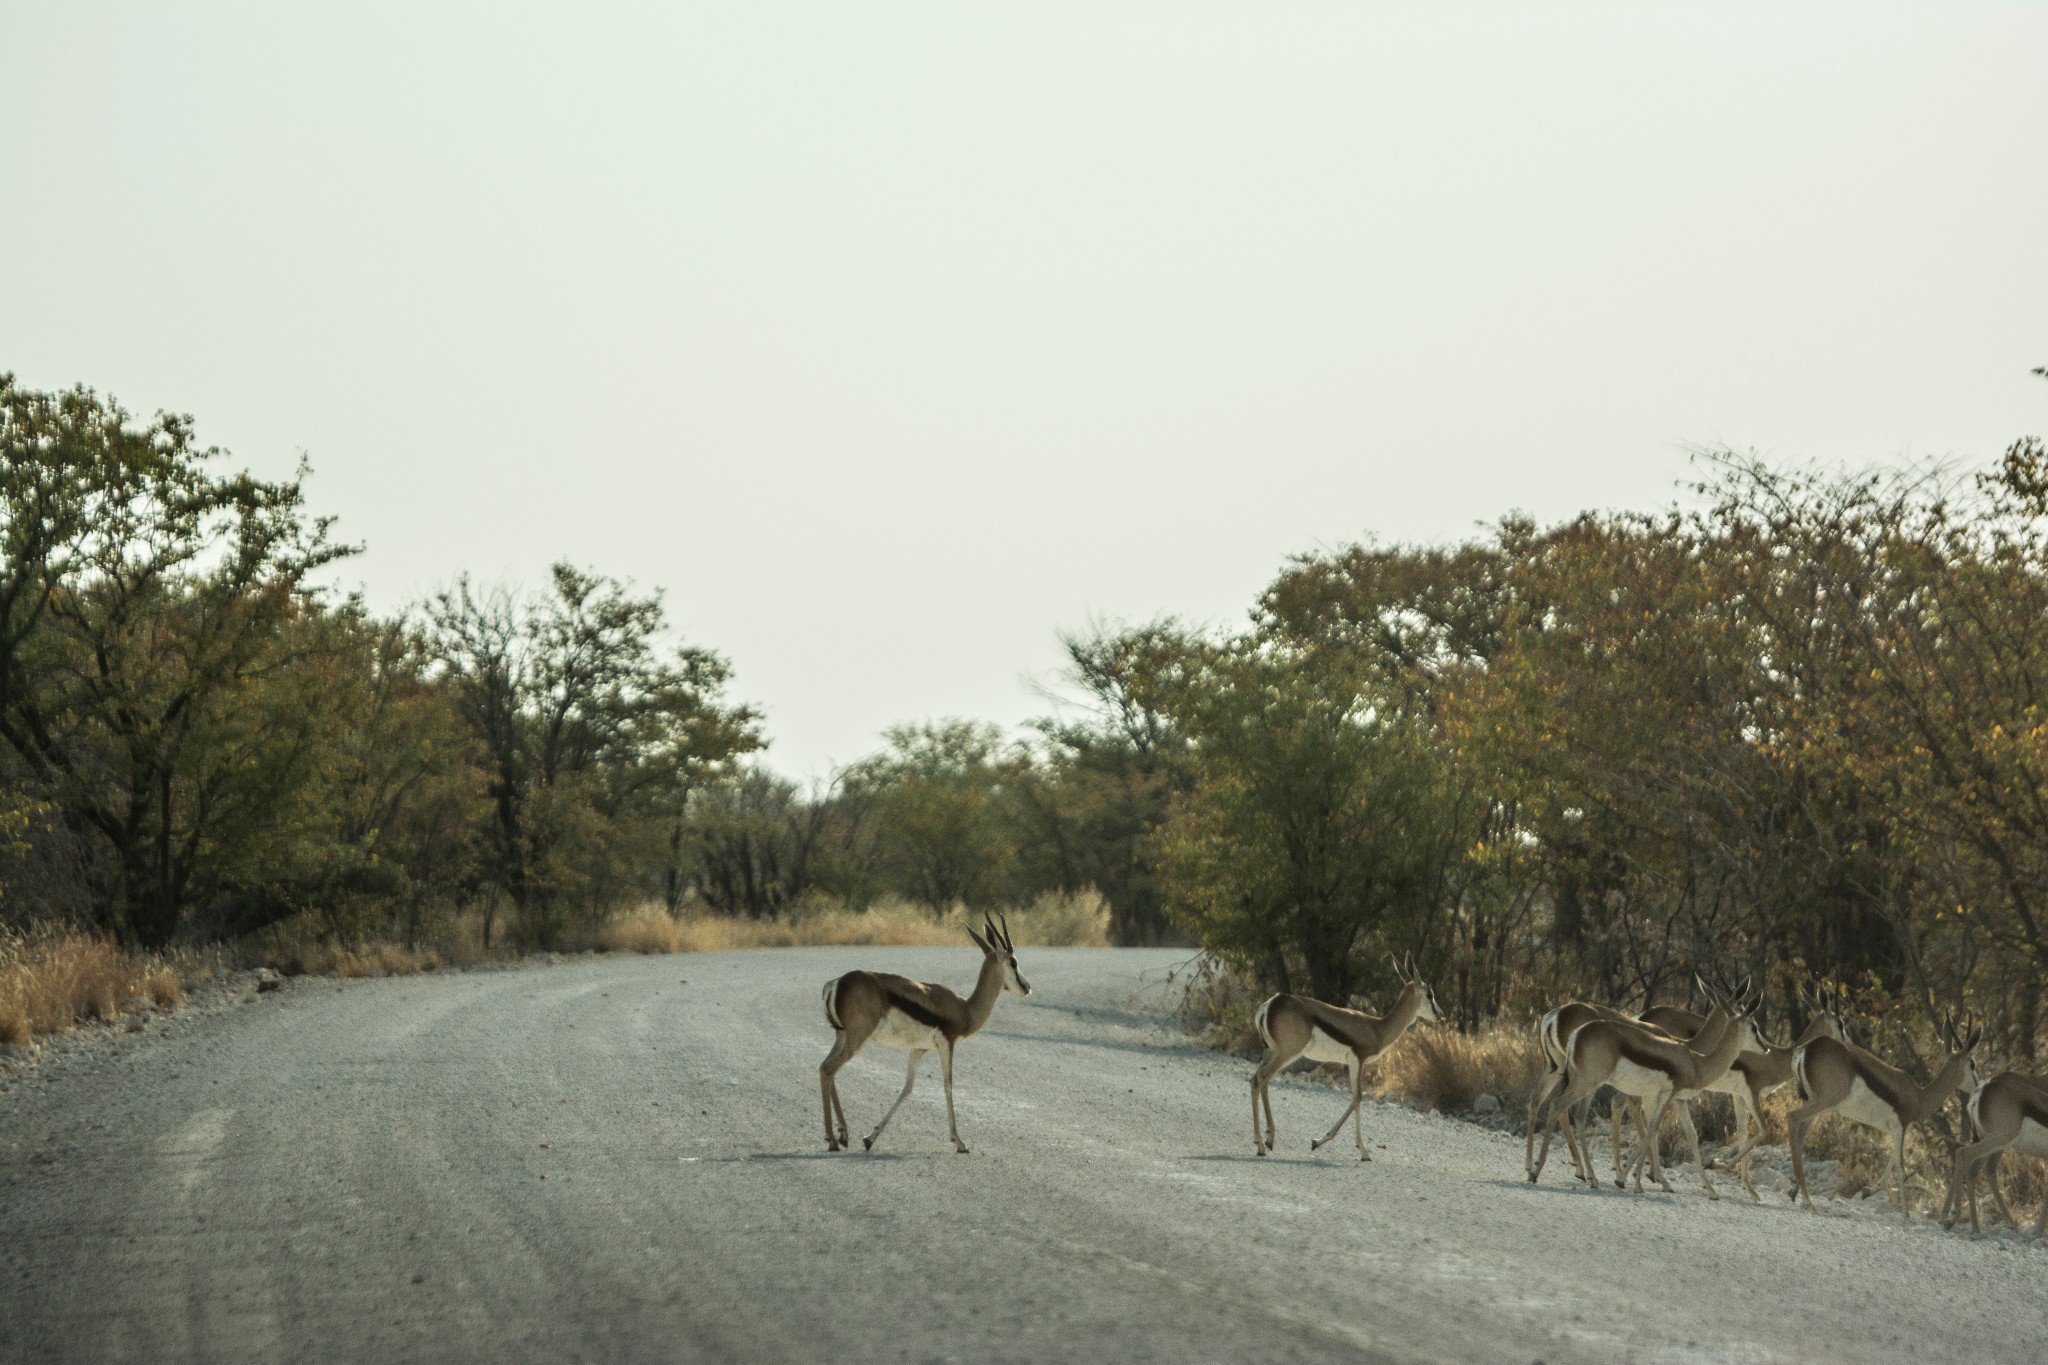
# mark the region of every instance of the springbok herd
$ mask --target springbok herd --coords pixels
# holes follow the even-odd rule
[[[1943,1020],[1946,1060],[1928,1086],[1845,1039],[1841,1023],[1846,1001],[1837,991],[1807,1000],[1814,1023],[1790,1044],[1762,1040],[1751,1019],[1758,997],[1749,987],[1700,981],[1710,1013],[1660,1006],[1638,1015],[1579,1001],[1546,1013],[1536,1027],[1548,1067],[1529,1104],[1524,1166],[1530,1183],[1539,1180],[1557,1126],[1580,1179],[1598,1189],[1590,1147],[1572,1120],[1604,1086],[1618,1092],[1611,1133],[1615,1185],[1642,1190],[1643,1172],[1670,1193],[1653,1135],[1674,1106],[1708,1197],[1719,1198],[1701,1151],[1687,1102],[1709,1091],[1731,1096],[1740,1124],[1736,1175],[1753,1201],[1760,1200],[1750,1176],[1750,1155],[1763,1133],[1762,1102],[1770,1092],[1791,1083],[1800,1102],[1790,1117],[1790,1143],[1797,1197],[1812,1210],[1805,1174],[1804,1137],[1813,1120],[1830,1111],[1888,1134],[1901,1215],[1911,1219],[1903,1176],[1906,1131],[1938,1113],[1951,1093],[1962,1093],[1970,1141],[1959,1148],[1941,1218],[1952,1228],[1966,1199],[1973,1230],[1979,1230],[1977,1176],[1988,1169],[1998,1210],[2017,1227],[1998,1180],[1996,1163],[2006,1150],[2048,1158],[2048,1080],[2012,1070],[1981,1080],[1972,1057],[1983,1031],[1976,1021]],[[851,1147],[835,1079],[839,1069],[869,1041],[910,1054],[904,1088],[862,1145],[871,1150],[912,1088],[926,1051],[941,1058],[950,1139],[965,1154],[953,1107],[953,1057],[958,1044],[984,1026],[1003,992],[1028,995],[1006,924],[986,917],[981,932],[967,931],[985,956],[976,985],[964,999],[946,987],[859,969],[824,984],[823,1011],[835,1034],[833,1048],[819,1068],[827,1150]],[[1298,1059],[1344,1064],[1349,1074],[1350,1104],[1312,1150],[1333,1141],[1350,1120],[1360,1161],[1369,1161],[1360,1115],[1364,1067],[1392,1047],[1413,1022],[1440,1019],[1435,997],[1411,961],[1396,966],[1404,985],[1384,1018],[1283,992],[1260,1004],[1254,1019],[1267,1051],[1251,1077],[1254,1149],[1262,1157],[1275,1147],[1269,1079]],[[1638,1151],[1624,1173],[1620,1138],[1625,1119],[1634,1120]],[[2032,1235],[2048,1224],[2046,1200]]]

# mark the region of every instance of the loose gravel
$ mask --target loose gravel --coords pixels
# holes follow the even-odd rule
[[[1521,1134],[1375,1103],[1366,1113],[1369,1165],[1345,1143],[1309,1154],[1344,1102],[1324,1085],[1283,1077],[1273,1090],[1282,1154],[1252,1156],[1246,1062],[1191,1046],[1168,1016],[1164,969],[1184,954],[1142,950],[1030,950],[1020,955],[1035,994],[1009,999],[959,1054],[956,1100],[970,1156],[952,1154],[934,1060],[874,1154],[825,1154],[815,1071],[830,1041],[817,999],[826,978],[866,965],[966,986],[978,960],[972,950],[848,948],[568,960],[548,968],[350,981],[298,978],[258,995],[250,982],[131,1031],[99,1028],[0,1065],[0,1361],[942,1361],[2022,1361],[2048,1357],[2048,1248],[2008,1233],[1962,1238],[1871,1200],[1838,1201],[1815,1217],[1772,1196],[1754,1206],[1727,1177],[1717,1203],[1681,1168],[1672,1195],[1574,1189],[1554,1158],[1542,1186],[1523,1181]],[[840,1075],[850,1121],[864,1132],[901,1087],[903,1054],[869,1049]]]

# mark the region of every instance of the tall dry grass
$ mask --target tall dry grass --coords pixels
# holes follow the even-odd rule
[[[1444,1025],[1416,1025],[1376,1063],[1376,1093],[1416,1107],[1458,1113],[1469,1111],[1479,1096],[1488,1093],[1499,1099],[1505,1112],[1521,1112],[1544,1071],[1544,1056],[1531,1028],[1526,1025],[1490,1024],[1468,1034]]]
[[[960,946],[968,943],[967,928],[980,925],[980,915],[957,907],[942,916],[907,901],[887,899],[860,911],[833,904],[803,907],[787,915],[757,920],[699,914],[672,917],[660,906],[650,905],[614,918],[597,931],[596,946],[615,951],[666,953],[806,946]],[[1012,938],[1017,947],[1108,946],[1108,911],[1103,899],[1091,892],[1068,896],[1048,895],[1005,913]]]
[[[694,910],[671,916],[661,904],[644,904],[571,934],[557,945],[563,952],[588,950],[659,954],[802,946],[959,946],[969,943],[966,930],[981,919],[958,906],[942,916],[908,901],[886,899],[859,911],[831,902],[803,905],[784,915],[760,919],[727,917]],[[481,914],[469,910],[449,917],[417,943],[338,941],[307,919],[267,928],[242,945],[247,961],[285,973],[345,976],[398,975],[522,958],[517,925],[500,922],[497,943],[484,947]],[[1107,946],[1108,909],[1101,897],[1091,892],[1074,895],[1047,895],[1006,913],[1017,946]]]
[[[168,965],[131,955],[107,939],[69,932],[27,935],[0,933],[0,1042],[26,1045],[36,1036],[65,1032],[87,1021],[116,1019],[130,1000],[143,995],[161,1005],[174,1004],[182,992],[182,984]]]

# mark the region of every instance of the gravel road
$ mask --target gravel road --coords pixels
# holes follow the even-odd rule
[[[350,982],[302,978],[241,1008],[162,1034],[123,1036],[8,1080],[0,1099],[0,1361],[35,1361],[1781,1361],[2039,1360],[2048,1355],[2048,1249],[1725,1198],[1591,1192],[1522,1182],[1520,1138],[1384,1105],[1366,1111],[1373,1163],[1306,1150],[1344,1103],[1332,1089],[1285,1077],[1273,1088],[1282,1155],[1252,1157],[1246,1062],[1193,1048],[1164,1020],[1164,968],[1185,954],[1134,950],[1024,950],[1033,996],[1004,998],[988,1028],[961,1048],[957,1086],[966,1157],[950,1151],[935,1058],[874,1155],[824,1153],[815,1067],[830,1045],[818,998],[823,981],[860,964],[968,986],[979,958],[973,951],[865,948],[574,960],[548,968]],[[865,1132],[900,1086],[903,1054],[869,1048],[840,1075],[851,1124]]]

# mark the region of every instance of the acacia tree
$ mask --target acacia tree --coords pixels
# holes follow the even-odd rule
[[[616,581],[557,563],[551,571],[550,593],[524,602],[503,591],[477,592],[466,577],[434,600],[428,611],[430,638],[459,711],[482,752],[491,813],[482,845],[486,876],[508,896],[539,943],[553,944],[572,910],[601,915],[624,893],[637,868],[657,860],[667,828],[679,821],[691,787],[761,744],[753,710],[725,703],[720,695],[730,670],[721,658],[707,650],[683,646],[663,656],[656,645],[667,625],[659,594],[637,595]]]
[[[1187,741],[1191,783],[1159,841],[1171,910],[1228,962],[1283,990],[1303,982],[1318,997],[1339,1002],[1381,975],[1384,953],[1412,949],[1439,960],[1441,913],[1457,863],[1474,832],[1472,814],[1423,730],[1375,691],[1361,671],[1333,653],[1305,653],[1257,635],[1218,646],[1189,641],[1190,659],[1157,696]]]
[[[1184,745],[1169,717],[1145,701],[1141,677],[1158,673],[1182,648],[1181,634],[1171,621],[1065,638],[1069,681],[1081,691],[1081,715],[1036,722],[1044,750],[1044,763],[1018,765],[1014,790],[1020,886],[1073,892],[1093,887],[1107,903],[1110,940],[1121,945],[1153,944],[1179,937],[1165,909],[1163,885],[1157,871],[1155,838],[1167,819],[1171,797],[1185,786]]]
[[[785,910],[803,896],[815,879],[833,809],[825,794],[803,795],[796,786],[763,768],[750,765],[693,791],[687,833],[692,850],[686,871],[690,882],[707,903],[721,912],[759,918]],[[684,883],[680,874],[667,882],[667,902],[673,912],[680,901]]]
[[[991,726],[951,721],[895,726],[886,731],[887,750],[847,770],[843,783],[848,803],[862,807],[873,879],[881,885],[897,888],[941,916],[958,902],[974,907],[993,904],[1004,888],[1015,846],[1007,826],[1021,757],[1004,752],[998,732]]]
[[[158,947],[174,937],[191,908],[257,878],[300,809],[295,799],[315,772],[327,707],[316,659],[324,645],[312,623],[321,611],[308,575],[349,551],[327,541],[327,522],[305,518],[300,478],[279,484],[209,470],[221,452],[196,446],[189,418],[161,414],[146,426],[84,387],[57,395],[28,391],[0,374],[0,739],[37,789],[73,828],[105,842],[115,881],[100,909],[105,925],[131,941]]]

